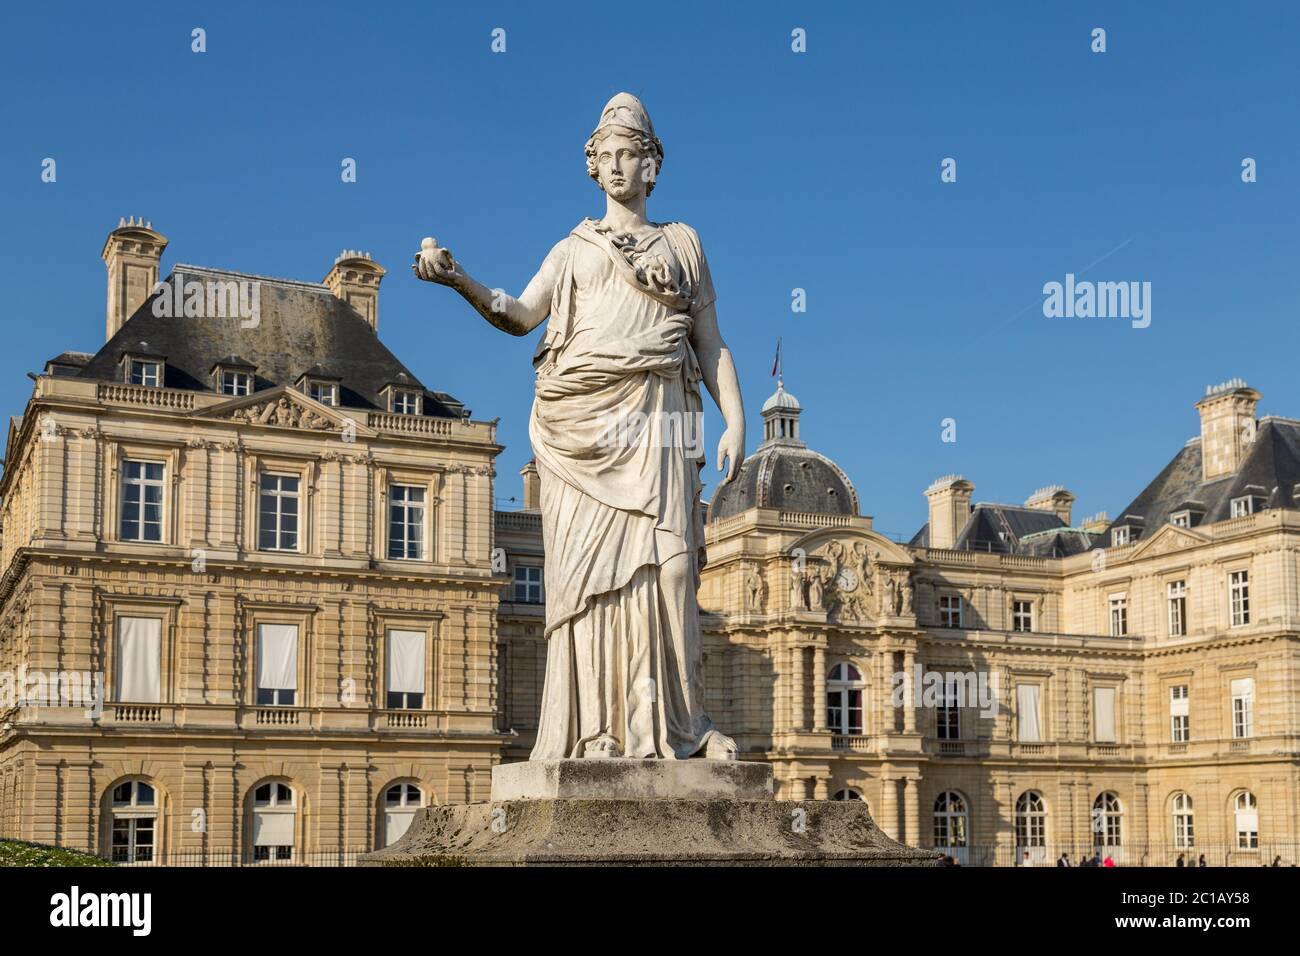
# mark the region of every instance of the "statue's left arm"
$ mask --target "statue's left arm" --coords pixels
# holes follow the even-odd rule
[[[738,379],[731,353],[721,336],[718,326],[715,305],[711,303],[695,313],[691,337],[705,385],[721,412],[727,426],[719,442],[717,457],[717,469],[722,472],[726,461],[725,473],[721,485],[731,481],[738,475],[745,453],[745,419]]]

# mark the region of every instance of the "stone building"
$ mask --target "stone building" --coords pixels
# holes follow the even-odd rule
[[[391,841],[423,802],[483,799],[505,740],[497,730],[496,581],[490,564],[495,424],[476,421],[454,397],[425,387],[378,339],[378,290],[385,271],[362,253],[341,255],[320,284],[178,265],[155,291],[164,236],[134,219],[111,232],[102,253],[108,269],[107,342],[95,353],[64,352],[39,374],[23,416],[11,422],[0,490],[0,671],[10,679],[0,718],[0,834],[93,850],[121,861],[288,862],[340,859]],[[102,680],[103,707],[87,706],[81,688]]]
[[[1234,381],[1212,389],[1199,404],[1201,431],[1116,519],[1072,520],[1073,494],[1058,486],[1042,488],[1021,505],[972,502],[974,484],[953,474],[925,488],[930,520],[908,543],[893,541],[873,530],[848,475],[800,439],[801,405],[781,385],[763,406],[763,439],[736,479],[710,502],[707,564],[702,575],[709,713],[740,745],[743,758],[772,762],[781,798],[866,799],[880,827],[906,843],[939,848],[966,864],[1052,863],[1063,851],[1076,861],[1097,851],[1125,864],[1165,864],[1206,855],[1208,865],[1296,862],[1300,845],[1300,642],[1300,506],[1300,421],[1254,417],[1259,394]],[[513,668],[502,676],[518,757],[528,753],[540,694],[540,608],[503,605],[500,634]],[[512,568],[541,563],[535,513],[497,513],[497,529]]]
[[[450,396],[427,388],[377,338],[380,267],[362,253],[344,253],[319,285],[177,264],[156,287],[165,237],[133,219],[108,236],[107,343],[95,353],[65,352],[45,365],[22,417],[11,422],[0,502],[0,834],[94,850],[126,862],[333,862],[392,841],[421,803],[487,799],[491,765],[528,757],[535,736],[545,668],[543,551],[536,466],[523,468],[523,509],[494,510],[495,431]],[[1216,865],[1300,861],[1300,421],[1256,415],[1259,394],[1234,379],[1199,400],[1200,431],[1116,518],[1073,519],[1074,495],[1057,485],[1040,489],[1022,505],[975,502],[972,482],[951,474],[925,488],[929,520],[909,542],[875,532],[848,474],[802,441],[800,404],[781,384],[762,407],[763,436],[736,479],[710,502],[702,583],[709,712],[748,759],[772,762],[781,798],[863,799],[888,834],[981,865],[1102,852],[1122,863],[1170,863],[1180,854]],[[77,697],[102,680],[102,707]]]

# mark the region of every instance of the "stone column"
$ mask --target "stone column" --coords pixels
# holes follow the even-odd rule
[[[806,725],[805,720],[806,710],[804,699],[805,673],[804,658],[804,648],[796,643],[792,649],[794,682],[791,691],[791,729],[797,731],[805,730]]]
[[[813,799],[820,800],[827,800],[829,796],[828,781],[826,777],[818,775],[815,780]]]
[[[818,645],[814,650],[814,664],[813,723],[814,730],[820,732],[827,732],[827,690],[825,648]]]
[[[904,818],[905,822],[903,842],[910,846],[917,846],[920,835],[920,819],[919,778],[914,776],[903,777],[904,795]]]
[[[898,792],[898,783],[894,777],[881,774],[882,803],[878,825],[890,838],[899,839]]]
[[[904,723],[903,733],[912,734],[917,733],[915,704],[917,691],[914,678],[915,652],[909,649],[904,651],[904,668],[906,675],[905,682],[906,694],[903,707]]]
[[[872,700],[875,726],[868,731],[878,734],[892,734],[894,729],[892,698],[892,650],[886,645],[882,644],[877,650],[874,660],[874,696]]]

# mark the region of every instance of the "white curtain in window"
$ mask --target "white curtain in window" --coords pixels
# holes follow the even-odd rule
[[[258,688],[265,689],[296,690],[297,650],[298,629],[296,625],[274,624],[258,625]]]
[[[385,812],[385,846],[390,846],[402,837],[410,826],[415,813],[414,809],[407,810],[389,810]]]
[[[1234,697],[1253,697],[1254,683],[1254,678],[1243,678],[1231,680],[1231,695]]]
[[[295,815],[290,812],[277,811],[279,812],[255,811],[253,821],[253,841],[255,846],[292,846],[294,842],[293,836]]]
[[[1187,697],[1171,698],[1171,707],[1170,712],[1172,716],[1187,716],[1189,713],[1189,701]]]
[[[1258,813],[1257,809],[1251,809],[1249,810],[1238,810],[1235,815],[1236,819],[1236,828],[1238,832],[1259,832]]]
[[[1017,701],[1018,741],[1023,742],[1041,742],[1041,730],[1039,717],[1040,697],[1040,684],[1018,684],[1017,689]]]
[[[390,630],[386,666],[387,688],[390,693],[425,693],[425,633],[421,631]]]
[[[156,703],[160,701],[161,631],[162,620],[157,618],[138,618],[124,617],[119,619],[118,676],[117,701]]]
[[[1094,689],[1095,731],[1095,738],[1097,742],[1114,742],[1116,738],[1115,711],[1115,688],[1109,687],[1099,687]]]

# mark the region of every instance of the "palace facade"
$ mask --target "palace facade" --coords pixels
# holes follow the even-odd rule
[[[544,671],[545,587],[537,468],[524,467],[522,510],[494,510],[495,428],[406,369],[378,340],[378,291],[385,271],[362,253],[344,252],[319,284],[177,264],[159,286],[164,236],[134,219],[108,235],[107,342],[95,353],[65,352],[45,365],[22,417],[11,422],[0,502],[0,835],[91,850],[125,863],[337,863],[397,839],[421,804],[487,800],[491,765],[527,758],[535,735]],[[763,407],[763,441],[709,506],[707,564],[701,575],[709,713],[748,758],[772,763],[781,799],[863,799],[888,834],[978,864],[1040,863],[1099,851],[1121,863],[1171,863],[1179,854],[1215,865],[1300,861],[1300,421],[1255,415],[1260,394],[1236,380],[1209,389],[1197,405],[1200,429],[1118,517],[1074,521],[1072,493],[1052,485],[1020,505],[973,502],[974,484],[953,474],[925,488],[930,520],[907,543],[876,533],[848,475],[801,440],[802,407],[781,384]],[[102,687],[101,703],[77,697],[87,687]]]

